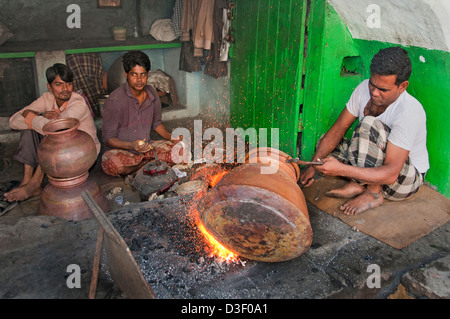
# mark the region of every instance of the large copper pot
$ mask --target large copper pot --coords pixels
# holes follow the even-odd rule
[[[107,212],[109,209],[109,202],[103,194],[100,187],[95,181],[88,179],[83,183],[75,187],[58,187],[53,184],[48,184],[44,189],[41,195],[41,200],[39,206],[39,214],[41,215],[61,217],[68,220],[77,221],[88,219],[93,217],[93,214],[81,196],[83,191],[88,191],[96,201],[103,211]]]
[[[257,148],[250,150],[246,157],[246,163],[258,163],[270,165],[273,167],[278,168],[286,172],[289,176],[298,181],[300,177],[300,169],[297,163],[288,163],[287,160],[292,158],[291,156],[279,150],[273,148],[267,147],[261,147]]]
[[[89,134],[78,129],[80,123],[78,119],[72,118],[64,118],[51,121],[42,128],[46,136],[39,146],[37,154],[38,154],[39,162],[43,172],[47,174],[51,183],[58,183],[60,187],[71,187],[78,184],[82,184],[87,178],[90,167],[95,163],[97,156],[95,143]]]
[[[89,208],[81,197],[81,193],[85,190],[90,192],[101,208],[105,211],[109,210],[109,203],[104,196],[100,188],[96,182],[88,179],[89,175],[89,170],[95,162],[97,157],[96,147],[94,142],[90,135],[78,129],[80,123],[78,119],[72,118],[65,118],[56,120],[50,122],[43,127],[43,131],[47,135],[40,144],[37,151],[39,162],[43,172],[47,174],[50,183],[44,189],[41,195],[41,199],[38,210],[38,214],[62,217],[68,220],[82,220],[93,217]]]
[[[198,206],[199,218],[209,232],[225,247],[236,254],[250,259],[267,262],[276,262],[289,260],[298,257],[308,250],[312,241],[312,233],[305,198],[295,178],[281,169],[272,174],[261,174],[261,169],[268,166],[260,163],[254,164],[245,164],[234,169],[224,176],[216,186],[209,190],[207,194],[202,198]]]

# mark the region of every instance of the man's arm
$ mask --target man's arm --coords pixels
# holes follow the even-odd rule
[[[160,125],[155,128],[155,131],[162,137],[167,140],[171,141],[175,143],[179,142],[181,139],[182,138],[172,139],[172,134],[168,132],[164,124],[162,122]]]
[[[332,157],[324,159],[325,164],[316,167],[317,170],[329,176],[341,176],[354,179],[368,184],[379,185],[389,185],[394,183],[397,179],[403,166],[409,155],[409,151],[388,142],[386,152],[385,160],[383,165],[376,167],[358,167],[344,164]]]
[[[106,143],[108,146],[114,149],[130,150],[134,150],[140,153],[144,153],[148,152],[152,149],[151,145],[146,142],[145,140],[125,141],[119,139],[115,137],[113,137],[109,139]]]
[[[31,129],[30,125],[32,120],[31,116],[27,124],[25,119],[30,113],[32,117],[40,116],[38,115],[46,112],[46,98],[45,94],[30,104],[14,114],[9,120],[9,125],[11,129],[16,130],[22,130]],[[41,129],[43,125],[37,128],[32,128],[39,132],[39,133],[43,134]]]
[[[337,146],[340,142],[348,130],[355,121],[356,117],[349,112],[345,107],[336,121],[322,139],[311,161],[316,161],[324,158],[330,154]]]
[[[337,146],[344,136],[350,127],[352,126],[356,119],[356,117],[348,111],[346,106],[341,113],[336,121],[329,130],[324,136],[319,144],[315,153],[311,160],[314,161],[322,160],[328,156]],[[307,187],[311,185],[314,180],[313,177],[315,173],[315,166],[309,166],[305,171],[305,172],[301,174],[300,181],[303,184]]]

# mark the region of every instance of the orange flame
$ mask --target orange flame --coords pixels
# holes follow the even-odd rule
[[[198,222],[197,226],[200,231],[204,236],[211,251],[210,256],[218,258],[220,261],[224,261],[228,263],[234,262],[238,261],[238,256],[226,248],[215,239],[214,236],[209,233],[201,222]]]
[[[229,172],[228,171],[225,171],[221,172],[217,174],[212,177],[211,176],[210,185],[212,187],[214,187],[223,177],[225,175]]]

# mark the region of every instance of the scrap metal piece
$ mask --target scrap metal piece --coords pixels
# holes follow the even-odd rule
[[[91,210],[99,224],[99,237],[103,229],[103,244],[106,254],[108,266],[113,280],[118,286],[129,298],[136,299],[156,299],[156,295],[151,287],[145,279],[130,250],[124,240],[115,228],[89,192],[85,191],[81,195],[83,199]],[[90,293],[91,296],[96,293]],[[94,266],[95,273],[95,265]]]

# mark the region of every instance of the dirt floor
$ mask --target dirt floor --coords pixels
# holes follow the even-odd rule
[[[402,250],[391,247],[353,228],[309,204],[308,208],[313,232],[313,241],[309,250],[303,255],[290,261],[278,263],[265,263],[242,259],[236,264],[224,264],[208,257],[207,253],[197,249],[193,254],[180,249],[176,237],[170,236],[187,228],[184,220],[174,217],[173,208],[180,204],[175,197],[147,202],[140,202],[138,194],[123,179],[107,177],[97,165],[90,173],[90,177],[98,183],[106,197],[115,187],[120,187],[126,200],[135,204],[125,207],[117,204],[112,196],[110,201],[111,207],[107,215],[127,244],[142,275],[152,288],[158,299],[294,299],[357,298],[419,298],[450,298],[450,223],[445,224]],[[55,217],[36,215],[40,199],[36,197],[21,203],[15,208],[0,218],[0,299],[86,299],[89,295],[99,225],[95,219],[74,222]],[[120,299],[128,297],[111,277],[107,256],[103,250],[96,292],[96,299]],[[0,182],[21,178],[22,168],[18,163],[14,163],[0,174]],[[73,282],[73,265],[80,270],[80,288],[70,287]],[[4,154],[11,154],[16,146],[4,144]],[[373,281],[373,264],[379,271],[378,281]]]

